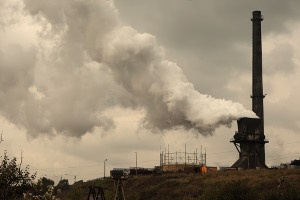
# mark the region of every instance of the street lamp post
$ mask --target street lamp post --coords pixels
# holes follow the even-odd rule
[[[106,172],[105,168],[105,164],[107,160],[106,158],[104,161],[104,179],[105,177],[105,170]]]
[[[136,156],[136,177],[137,175],[137,152],[135,152]]]

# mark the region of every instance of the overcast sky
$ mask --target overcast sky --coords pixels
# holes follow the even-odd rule
[[[251,111],[251,91],[252,11],[261,10],[264,17],[262,24],[263,54],[263,76],[265,99],[265,134],[270,143],[266,144],[266,165],[271,166],[299,158],[300,131],[300,110],[299,105],[300,65],[300,2],[296,0],[222,1],[200,0],[117,0],[113,1],[99,0],[80,1],[50,0],[42,3],[38,0],[13,0],[0,2],[0,131],[3,131],[3,140],[0,145],[0,151],[7,150],[8,155],[20,158],[23,150],[23,163],[30,165],[31,171],[37,171],[38,177],[46,176],[56,181],[62,178],[87,180],[102,177],[104,173],[104,160],[106,159],[106,176],[110,169],[118,167],[134,167],[137,151],[139,167],[152,167],[159,164],[159,152],[169,146],[170,152],[183,151],[186,143],[188,152],[200,151],[201,145],[206,149],[208,166],[231,166],[238,158],[238,154],[233,144],[229,142],[236,130],[236,118],[253,115]]]

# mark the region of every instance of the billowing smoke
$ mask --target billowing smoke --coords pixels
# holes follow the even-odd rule
[[[217,126],[224,125],[230,125],[232,121],[242,117],[255,117],[254,113],[245,109],[242,105],[221,99],[215,99],[208,95],[202,94],[195,90],[193,84],[188,81],[179,66],[165,58],[163,50],[158,44],[154,36],[146,33],[139,33],[131,27],[123,25],[118,18],[118,12],[114,5],[113,1],[101,0],[53,0],[49,1],[31,0],[15,0],[0,4],[0,16],[1,20],[0,39],[0,111],[3,116],[11,122],[26,129],[29,135],[34,137],[40,134],[63,134],[79,137],[97,127],[107,130],[115,126],[113,120],[103,114],[107,109],[117,106],[135,109],[143,109],[146,113],[142,123],[146,128],[157,130],[164,130],[182,127],[195,130],[204,135],[212,133]]]

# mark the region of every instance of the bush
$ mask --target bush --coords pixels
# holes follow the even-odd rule
[[[52,185],[48,185],[47,188],[47,192],[46,190],[44,194],[37,195],[33,195],[33,194],[28,192],[23,194],[24,200],[59,200],[59,198],[55,198],[57,197],[53,196],[54,186]]]

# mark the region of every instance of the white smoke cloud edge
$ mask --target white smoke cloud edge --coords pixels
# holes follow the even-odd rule
[[[139,33],[131,27],[123,25],[118,16],[118,12],[113,1],[101,0],[78,0],[74,1],[62,0],[41,1],[37,0],[14,0],[9,3],[0,6],[0,16],[5,15],[0,23],[4,27],[0,32],[1,39],[0,56],[0,113],[11,122],[26,129],[29,136],[34,137],[43,134],[53,135],[60,134],[77,137],[93,131],[97,127],[107,130],[115,126],[113,120],[104,114],[108,109],[118,106],[134,109],[144,109],[146,114],[143,120],[143,126],[156,131],[167,130],[182,127],[188,130],[195,130],[204,135],[212,134],[215,129],[221,125],[230,126],[231,122],[242,117],[257,117],[253,112],[245,109],[241,104],[221,99],[215,99],[208,95],[200,94],[188,80],[177,64],[169,61],[165,58],[163,48],[157,44],[156,38],[152,35],[145,33]],[[7,10],[18,8],[18,13],[7,17]],[[24,30],[30,30],[31,35],[25,35]],[[9,40],[14,34],[21,37]]]

